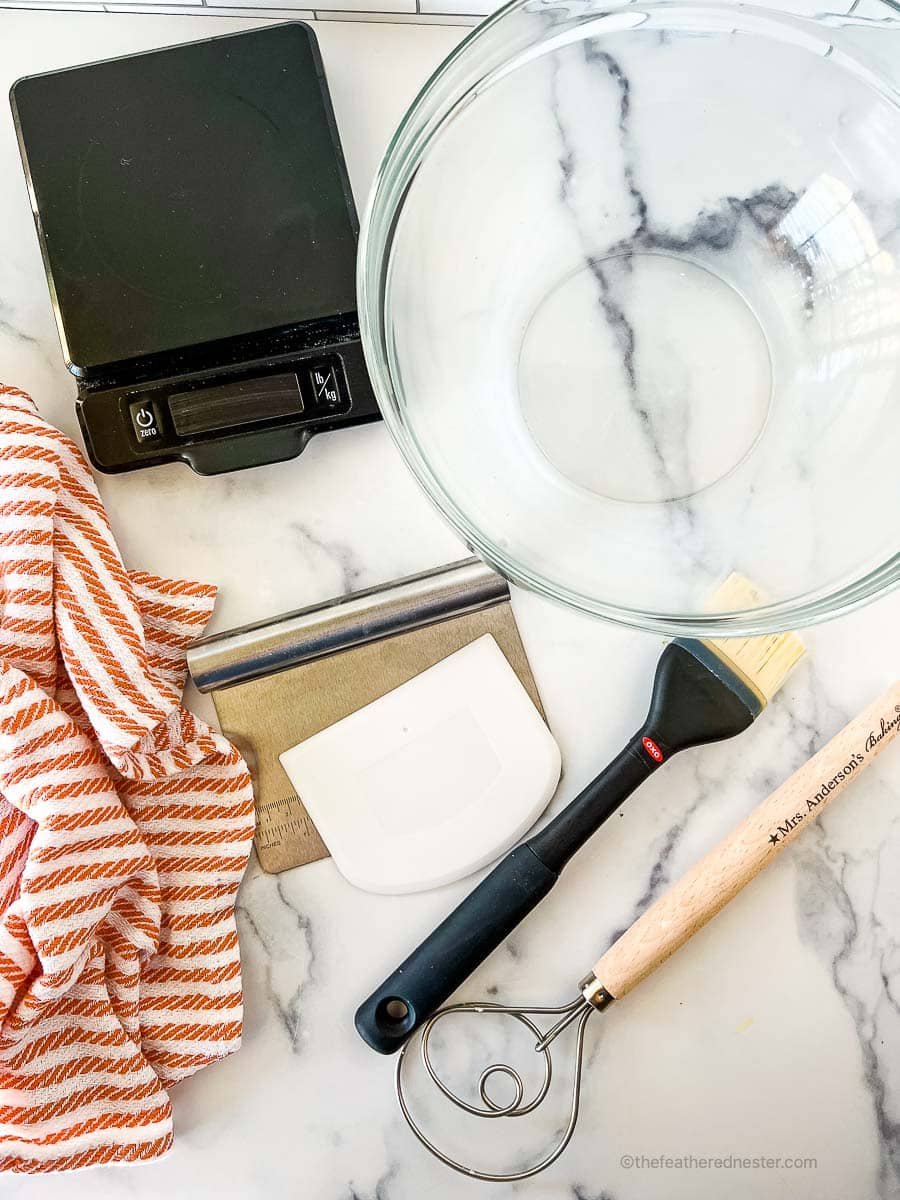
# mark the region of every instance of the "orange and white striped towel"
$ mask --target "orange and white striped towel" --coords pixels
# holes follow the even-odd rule
[[[202,631],[214,606],[214,588],[125,571],[91,475],[75,444],[40,418],[31,399],[14,389],[0,387],[0,1171],[38,1172],[158,1157],[172,1144],[172,1117],[167,1086],[239,1047],[243,1006],[233,900],[249,854],[253,825],[252,785],[243,762],[229,743],[181,707],[185,645]]]

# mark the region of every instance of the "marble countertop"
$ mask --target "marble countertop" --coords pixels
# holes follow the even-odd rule
[[[893,749],[722,915],[639,991],[590,1025],[581,1123],[568,1153],[544,1175],[523,1184],[487,1187],[451,1174],[416,1145],[393,1101],[393,1062],[374,1056],[352,1030],[355,1006],[469,888],[471,881],[416,897],[377,897],[353,890],[328,861],[269,877],[252,861],[238,899],[247,1025],[241,1052],[174,1088],[176,1148],[160,1163],[51,1178],[0,1180],[0,1196],[105,1200],[301,1196],[324,1200],[446,1200],[521,1194],[545,1200],[680,1200],[808,1197],[822,1200],[900,1198],[900,763]],[[99,481],[127,564],[216,582],[221,590],[214,629],[263,617],[459,557],[461,547],[419,493],[381,426],[316,437],[298,461],[207,480],[178,465]],[[572,863],[563,884],[465,986],[464,996],[562,1004],[611,937],[895,675],[900,657],[900,592],[857,614],[808,633],[809,657],[759,723],[737,741],[684,754],[653,779]],[[516,591],[514,609],[565,765],[558,808],[604,765],[642,718],[660,639],[605,626]],[[464,32],[436,27],[322,23],[317,27],[353,185],[362,202],[386,139],[420,82]],[[0,379],[31,391],[44,415],[77,438],[73,383],[62,364],[8,110],[0,113]],[[5,88],[19,75],[249,26],[259,22],[115,14],[4,12],[0,17],[0,68]],[[500,1135],[487,1122],[471,1155],[486,1162]],[[703,1159],[762,1159],[756,1166],[704,1166]],[[210,714],[205,697],[188,700]]]

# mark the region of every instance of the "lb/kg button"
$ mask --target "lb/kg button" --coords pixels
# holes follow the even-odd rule
[[[308,375],[312,391],[314,408],[320,412],[337,412],[343,407],[342,398],[334,365],[326,362],[313,365],[308,371]]]
[[[134,434],[139,445],[151,445],[162,439],[162,433],[156,409],[153,402],[149,401],[135,401],[130,406],[130,416]]]

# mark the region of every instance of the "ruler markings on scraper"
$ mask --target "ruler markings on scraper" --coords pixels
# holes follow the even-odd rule
[[[295,792],[286,796],[277,798],[257,805],[257,837],[261,838],[265,847],[279,844],[286,835],[300,833],[306,836],[311,836],[317,833],[311,819],[304,812],[289,816],[286,813],[303,803]]]

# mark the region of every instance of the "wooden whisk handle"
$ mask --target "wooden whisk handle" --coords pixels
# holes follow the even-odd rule
[[[896,682],[788,779],[646,911],[598,960],[583,987],[587,998],[601,1005],[626,994],[681,947],[780,853],[823,810],[825,806],[879,754],[900,731],[900,681]]]

